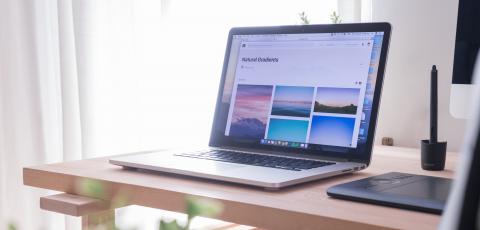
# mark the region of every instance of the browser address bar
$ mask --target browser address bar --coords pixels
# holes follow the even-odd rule
[[[363,40],[359,41],[337,41],[331,42],[333,41],[325,42],[257,42],[245,43],[244,49],[245,48],[283,48],[281,47],[290,48],[312,48],[317,47],[340,46],[346,46],[350,47],[355,46],[359,46],[366,45],[366,42],[371,40]]]

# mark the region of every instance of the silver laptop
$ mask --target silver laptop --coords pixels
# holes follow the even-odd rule
[[[144,169],[244,184],[273,189],[365,169],[370,163],[374,134],[391,28],[388,23],[353,24],[235,28],[229,34],[223,69],[209,145],[207,149],[153,152],[111,158],[110,163],[128,168]]]

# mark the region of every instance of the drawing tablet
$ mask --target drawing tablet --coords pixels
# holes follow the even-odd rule
[[[327,190],[327,194],[332,197],[336,198],[369,203],[431,213],[441,214],[446,202],[451,183],[451,179],[394,172],[388,173],[359,180],[338,185],[331,187]]]

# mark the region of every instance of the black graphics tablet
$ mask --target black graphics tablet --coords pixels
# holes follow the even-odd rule
[[[451,183],[451,179],[394,172],[388,173],[359,180],[338,185],[332,187],[327,190],[327,194],[332,197],[349,200],[369,203],[431,213],[441,214],[445,205],[448,195]]]

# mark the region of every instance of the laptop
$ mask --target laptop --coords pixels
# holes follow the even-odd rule
[[[126,168],[143,169],[256,186],[268,189],[275,189],[300,183],[358,171],[366,168],[370,161],[391,28],[388,23],[364,23],[358,24],[310,25],[232,28],[229,33],[225,57],[209,144],[206,149],[177,150],[136,154],[111,158],[108,162]]]

